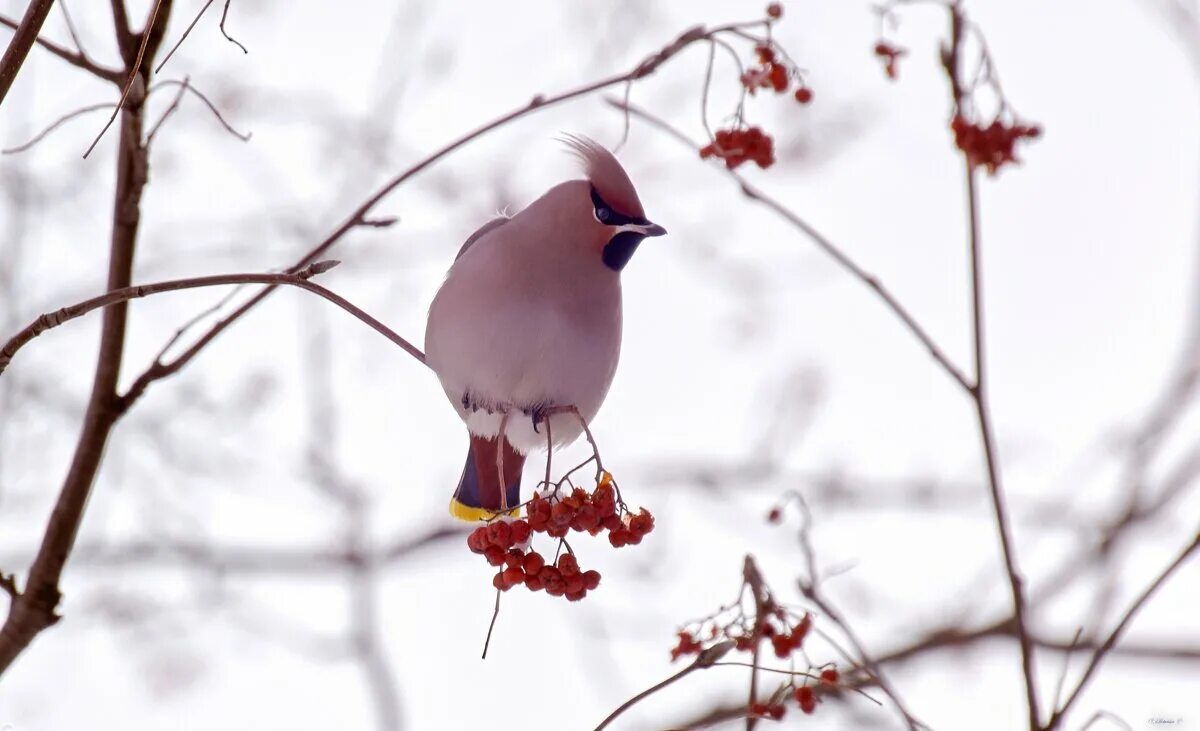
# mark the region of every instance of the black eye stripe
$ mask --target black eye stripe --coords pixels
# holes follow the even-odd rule
[[[629,217],[617,211],[603,200],[593,186],[591,189],[591,198],[597,219],[606,225],[617,226],[628,224],[643,225],[648,225],[649,221],[640,217]],[[601,209],[605,209],[609,212],[607,217],[603,217],[598,214]]]

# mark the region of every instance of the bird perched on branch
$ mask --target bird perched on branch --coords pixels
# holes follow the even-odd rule
[[[620,273],[645,237],[662,236],[666,230],[648,220],[628,175],[610,152],[586,137],[566,136],[564,141],[583,164],[586,179],[561,182],[516,215],[492,219],[467,239],[430,307],[425,340],[426,359],[467,428],[471,439],[465,466],[450,506],[452,516],[472,522],[519,505],[521,470],[530,449],[548,446],[547,429],[555,447],[572,442],[583,432],[579,417],[590,422],[601,406],[613,379],[620,352],[622,324]],[[579,413],[544,414],[548,408],[573,406]]]

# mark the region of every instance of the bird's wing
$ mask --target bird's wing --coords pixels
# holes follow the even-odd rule
[[[455,261],[458,261],[473,244],[480,238],[511,220],[510,218],[500,216],[489,221],[472,234],[464,243],[456,256]]]

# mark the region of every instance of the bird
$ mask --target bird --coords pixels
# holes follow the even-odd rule
[[[429,307],[425,339],[425,359],[469,433],[469,446],[462,474],[449,505],[452,517],[473,522],[511,511],[520,504],[521,471],[527,455],[536,448],[554,449],[575,441],[598,412],[611,386],[620,356],[622,328],[621,273],[645,238],[666,235],[665,228],[646,219],[644,208],[626,171],[611,152],[584,135],[564,135],[561,139],[582,164],[583,178],[560,182],[513,216],[501,215],[483,224],[462,246]]]

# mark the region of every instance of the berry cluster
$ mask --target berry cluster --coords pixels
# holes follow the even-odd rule
[[[773,89],[777,94],[786,93],[790,88],[794,77],[799,79],[799,72],[778,55],[774,47],[766,43],[759,43],[754,49],[759,65],[744,72],[740,78],[741,83],[752,96],[761,88]],[[800,103],[806,104],[812,100],[812,90],[801,81],[793,97]]]
[[[884,65],[884,71],[888,78],[894,80],[898,78],[898,62],[901,57],[907,54],[907,50],[891,44],[886,41],[878,41],[874,48],[874,53]]]
[[[590,493],[577,487],[564,497],[559,497],[556,490],[547,496],[536,495],[525,504],[526,518],[509,521],[499,517],[469,533],[467,543],[471,551],[483,555],[489,564],[500,569],[493,579],[493,585],[502,592],[522,584],[532,591],[545,590],[550,596],[563,596],[575,602],[599,586],[601,574],[594,570],[582,571],[565,538],[570,531],[585,532],[594,536],[607,530],[609,542],[615,547],[637,544],[654,529],[654,517],[644,508],[633,514],[621,499],[610,474],[602,471],[597,487]],[[559,550],[565,545],[568,552],[560,555],[553,566],[541,554],[528,546],[534,533],[544,533],[559,540]]]
[[[776,656],[781,659],[789,657],[794,651],[800,649],[812,625],[812,616],[807,613],[793,624],[787,611],[782,608],[775,608],[759,623],[756,632],[740,613],[727,623],[721,625],[714,618],[701,623],[701,630],[706,623],[711,623],[707,635],[707,640],[732,639],[735,643],[735,650],[752,652],[757,641],[769,640]],[[682,630],[677,633],[678,643],[670,652],[673,661],[684,655],[698,655],[705,647],[698,637],[699,631]]]
[[[793,698],[802,712],[806,714],[812,714],[815,710],[818,700],[818,695],[813,686],[807,684],[794,687],[790,686],[784,686],[773,696],[772,701],[768,703],[756,702],[751,705],[749,711],[751,716],[781,720],[784,716],[787,709],[785,702],[788,697]],[[820,685],[836,688],[841,676],[835,667],[828,667],[820,671],[819,677]]]
[[[998,118],[986,127],[968,121],[960,114],[956,114],[951,123],[956,145],[965,155],[970,165],[985,167],[990,175],[995,175],[998,170],[1006,164],[1018,161],[1014,153],[1015,144],[1022,139],[1037,139],[1042,132],[1039,126],[1005,122]]]
[[[752,161],[764,169],[770,167],[775,161],[773,139],[758,127],[751,127],[744,129],[734,128],[716,131],[715,141],[700,150],[701,158],[717,157],[723,159],[727,168],[734,169],[748,161]]]

